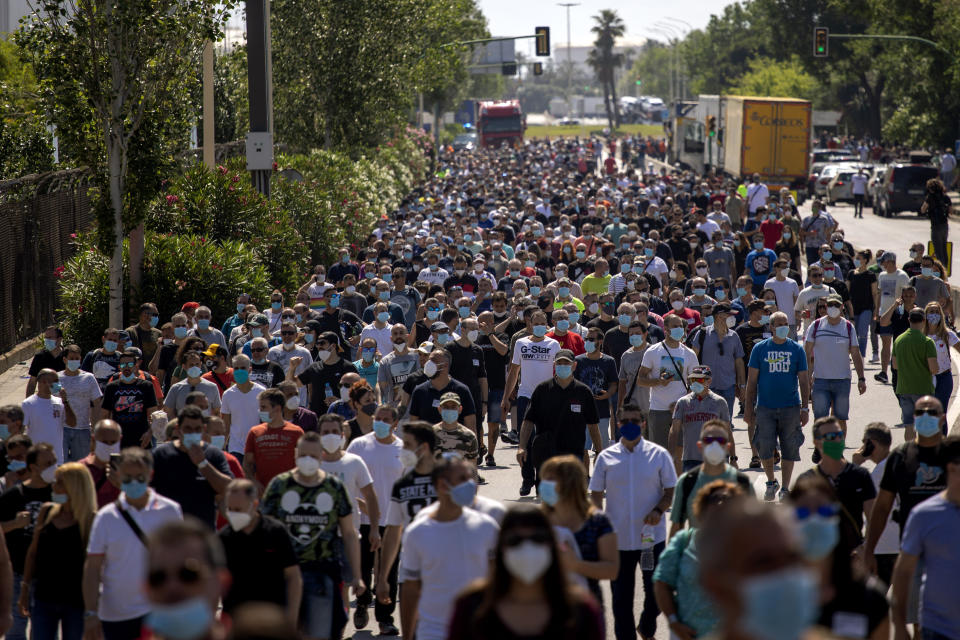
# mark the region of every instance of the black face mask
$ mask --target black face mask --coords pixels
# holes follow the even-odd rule
[[[359,407],[363,413],[369,416],[374,415],[377,407],[377,403],[368,403]]]

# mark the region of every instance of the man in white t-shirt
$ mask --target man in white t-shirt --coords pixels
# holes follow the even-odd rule
[[[71,407],[76,417],[76,427],[65,427],[63,442],[63,463],[84,459],[91,452],[91,416],[100,416],[102,392],[94,375],[81,370],[82,353],[78,345],[68,345],[65,349],[66,369],[59,373],[59,381],[71,401]]]
[[[82,583],[97,585],[92,589],[84,589],[84,636],[98,638],[101,634],[104,640],[141,637],[141,627],[144,618],[152,609],[144,591],[147,568],[147,548],[134,526],[146,537],[165,523],[182,518],[180,505],[156,493],[148,487],[153,471],[153,458],[149,451],[132,447],[122,451],[115,473],[123,492],[119,499],[101,509],[94,518],[90,533]],[[123,513],[127,514],[132,524],[123,517]]]
[[[439,257],[434,253],[430,253],[426,259],[427,267],[421,270],[417,279],[425,281],[432,285],[443,286],[444,281],[450,276],[449,272],[444,269],[439,267]]]
[[[432,472],[438,500],[436,511],[426,517],[415,518],[405,532],[401,555],[402,576],[401,615],[404,640],[413,639],[415,630],[417,640],[445,640],[455,598],[470,582],[488,575],[490,559],[495,549],[499,528],[494,518],[465,507],[473,503],[476,493],[473,465],[459,457],[452,456],[438,460]]]
[[[232,454],[242,462],[248,432],[253,427],[263,422],[259,417],[260,407],[258,397],[259,393],[265,390],[264,386],[250,381],[251,361],[247,356],[241,354],[234,357],[232,362],[234,370],[234,385],[225,391],[221,400],[221,415],[227,431],[226,445],[225,450]]]
[[[683,344],[685,333],[685,319],[675,315],[669,315],[664,318],[664,329],[665,337],[663,341],[648,348],[643,356],[637,378],[637,385],[650,388],[650,409],[648,413],[648,432],[649,440],[665,448],[667,446],[669,431],[672,421],[672,404],[682,396],[689,392],[685,382],[693,367],[698,366],[699,362],[695,352]]]
[[[298,375],[302,373],[314,362],[310,351],[295,342],[298,332],[297,325],[285,321],[281,326],[280,332],[282,343],[269,348],[267,355],[267,360],[275,363],[287,372],[292,358],[299,356],[300,360],[293,374]],[[307,388],[302,386],[299,390],[299,398],[301,406],[307,406]]]
[[[869,179],[863,168],[860,168],[857,173],[851,177],[852,191],[854,207],[854,217],[863,218],[863,206],[865,198],[867,186]]]
[[[791,332],[795,336],[796,322],[795,305],[800,292],[800,288],[794,279],[787,277],[788,267],[788,261],[778,258],[774,263],[775,277],[767,280],[763,288],[772,290],[776,293],[777,309],[787,314],[788,319],[793,318],[794,322],[791,326]]]
[[[375,320],[371,323],[363,327],[360,334],[360,342],[367,338],[371,338],[375,340],[377,344],[377,348],[380,354],[387,354],[392,352],[392,341],[391,337],[392,327],[390,323],[390,314],[388,302],[377,302],[374,306],[374,316]]]
[[[37,375],[37,382],[35,394],[24,400],[21,406],[24,414],[23,424],[26,433],[35,444],[43,442],[52,445],[58,461],[64,460],[63,453],[64,427],[76,425],[76,417],[70,406],[67,394],[62,388],[57,372],[51,369],[42,369]]]
[[[766,185],[760,182],[760,174],[754,173],[752,177],[752,182],[747,188],[747,201],[749,217],[754,217],[757,209],[761,206],[766,206],[769,195],[769,191]]]

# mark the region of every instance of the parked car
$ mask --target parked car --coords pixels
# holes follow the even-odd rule
[[[875,193],[873,208],[875,214],[885,217],[891,217],[901,212],[908,211],[919,213],[926,193],[926,183],[929,179],[938,177],[938,172],[936,167],[926,164],[915,164],[899,162],[888,166],[883,175],[882,182]]]
[[[827,189],[830,182],[836,174],[840,172],[843,167],[838,164],[829,164],[824,167],[819,174],[814,186],[814,196],[826,197]]]
[[[871,170],[865,197],[865,201],[869,206],[873,207],[878,191],[882,185],[883,178],[886,172],[887,165],[874,165]]]
[[[466,133],[458,134],[453,141],[452,146],[455,151],[464,150],[472,150],[477,147],[478,135],[475,131]]]
[[[846,161],[854,161],[858,158],[853,151],[846,149],[836,149],[816,148],[811,151],[810,156],[810,161],[811,165],[822,162],[827,163],[831,162],[836,163]]]
[[[826,193],[826,197],[828,204],[832,205],[838,202],[853,202],[852,185],[851,178],[858,171],[851,168],[844,168],[837,173],[830,181],[827,186]]]

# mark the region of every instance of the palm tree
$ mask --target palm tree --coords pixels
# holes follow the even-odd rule
[[[625,24],[615,10],[605,9],[593,18],[595,24],[590,30],[597,35],[593,47],[588,56],[588,63],[594,70],[602,85],[607,116],[611,131],[619,125],[619,112],[617,103],[615,81],[615,69],[623,65],[624,61],[623,54],[613,52],[616,39],[622,37],[625,32]]]

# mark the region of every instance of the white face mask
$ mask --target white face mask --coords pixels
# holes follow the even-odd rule
[[[415,467],[419,460],[415,452],[407,449],[402,449],[399,454],[399,459],[405,470]]]
[[[55,480],[55,474],[57,467],[56,463],[45,469],[41,472],[41,476],[42,480],[48,484],[52,484]]]
[[[717,442],[712,442],[702,449],[703,457],[706,462],[713,465],[720,464],[725,458],[727,454],[725,447]]]
[[[318,356],[317,356],[319,361],[323,362],[330,357],[331,353],[330,351],[325,350],[322,350],[318,351]]]
[[[725,323],[728,328],[732,328],[735,327],[736,323],[736,317],[731,315],[726,318]]]
[[[672,306],[674,310],[679,311],[683,309],[684,307],[684,302],[681,300],[675,300],[671,302],[671,306]]]
[[[406,348],[406,346],[407,346],[405,342],[400,342],[402,343],[393,343],[393,347],[394,351],[398,353],[402,353]]]
[[[828,306],[826,310],[827,315],[831,318],[838,318],[841,312],[841,309],[837,307]]]
[[[95,457],[104,462],[109,461],[111,454],[118,454],[120,451],[120,442],[114,443],[113,445],[97,441],[95,444]]]
[[[703,267],[700,267],[696,268],[696,273],[700,276],[706,276],[708,271],[708,269]]]
[[[250,513],[242,511],[230,511],[228,510],[226,514],[227,519],[234,531],[238,531],[247,527],[252,520],[252,516]]]
[[[316,475],[320,467],[320,463],[314,458],[310,456],[299,456],[295,461],[297,470],[303,475],[309,477]]]
[[[350,401],[349,400],[349,387],[341,387],[340,390],[340,399],[344,402]]]
[[[423,369],[424,373],[428,378],[432,378],[437,372],[437,365],[431,360],[425,364]]]
[[[552,555],[550,547],[545,544],[539,544],[528,540],[515,547],[505,549],[503,553],[504,564],[511,575],[524,583],[529,585],[540,579],[552,563]]]
[[[343,444],[343,436],[339,434],[326,434],[321,436],[321,444],[324,450],[329,453],[333,453],[339,450]]]
[[[286,408],[292,410],[296,410],[299,406],[299,398],[296,394],[286,400]]]
[[[476,342],[477,339],[480,333],[476,330],[472,330],[468,332],[467,331],[467,336],[468,340],[472,343]]]

